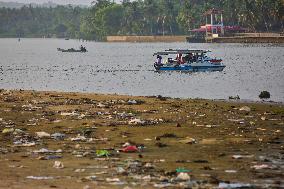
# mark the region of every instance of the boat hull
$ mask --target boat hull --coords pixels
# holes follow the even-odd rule
[[[58,51],[63,52],[72,52],[70,53],[75,52],[75,53],[78,52],[83,53],[88,52],[86,50],[82,50],[70,49],[65,50],[67,49],[65,49],[57,48]]]
[[[192,72],[206,72],[219,71],[223,71],[223,69],[227,66],[221,65],[217,65],[215,66],[155,66],[156,71],[175,71]]]

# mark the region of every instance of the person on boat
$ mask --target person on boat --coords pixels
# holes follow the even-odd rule
[[[84,48],[81,44],[80,49],[82,51],[86,51],[85,46]]]
[[[173,58],[171,58],[169,57],[167,62],[170,64],[173,64],[174,62]]]
[[[193,55],[194,54],[190,53],[186,55],[183,60],[186,62],[193,62]]]
[[[156,61],[158,65],[161,65],[162,63],[162,57],[159,55],[157,55],[157,61]]]
[[[199,57],[197,53],[193,56],[193,62],[197,62],[198,58]]]
[[[179,53],[178,55],[177,53],[176,59],[178,64],[184,64],[184,61],[181,53]]]

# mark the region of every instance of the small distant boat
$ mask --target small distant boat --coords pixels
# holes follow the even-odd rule
[[[57,48],[58,51],[65,52],[83,52],[81,53],[87,52],[86,48],[84,47],[79,48],[81,49],[73,49],[75,48],[65,49]]]
[[[156,52],[153,56],[157,55],[157,59],[154,65],[155,69],[158,71],[174,71],[195,72],[217,71],[224,71],[222,70],[226,67],[225,65],[221,63],[222,59],[211,58],[207,56],[207,53],[212,51],[204,50],[191,50],[187,49],[183,50],[178,49],[178,50],[169,49],[161,52]],[[167,57],[163,59],[164,58],[162,56]],[[175,56],[177,57],[172,57]]]

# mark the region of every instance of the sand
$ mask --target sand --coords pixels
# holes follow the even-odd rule
[[[0,90],[0,188],[133,188],[206,188],[238,186],[234,185],[262,188],[283,187],[284,169],[284,108],[282,104],[270,103],[246,103],[238,101],[219,101],[196,99],[174,99],[162,97],[141,97],[79,93],[24,91],[16,91]],[[122,152],[123,144],[137,147],[138,151],[130,153]],[[61,137],[55,138],[50,135],[60,133]]]

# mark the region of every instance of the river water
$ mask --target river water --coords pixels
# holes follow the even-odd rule
[[[268,90],[271,94],[271,100],[279,102],[284,102],[284,54],[283,45],[259,44],[200,44],[178,43],[115,43],[81,42],[77,40],[47,39],[22,39],[19,43],[17,39],[0,39],[0,88],[11,89],[51,90],[60,91],[85,92],[105,93],[114,94],[112,93],[144,96],[153,95],[159,95],[172,97],[191,98],[222,99],[228,99],[229,96],[234,96],[239,95],[241,99],[252,100],[259,100],[258,96],[262,90]],[[154,72],[153,63],[155,59],[153,52],[169,49],[203,49],[212,51],[211,56],[215,57],[222,58],[226,68],[221,72],[190,73],[170,72],[160,73]],[[56,48],[78,48],[82,44],[90,51],[86,53],[66,53],[58,52]]]

